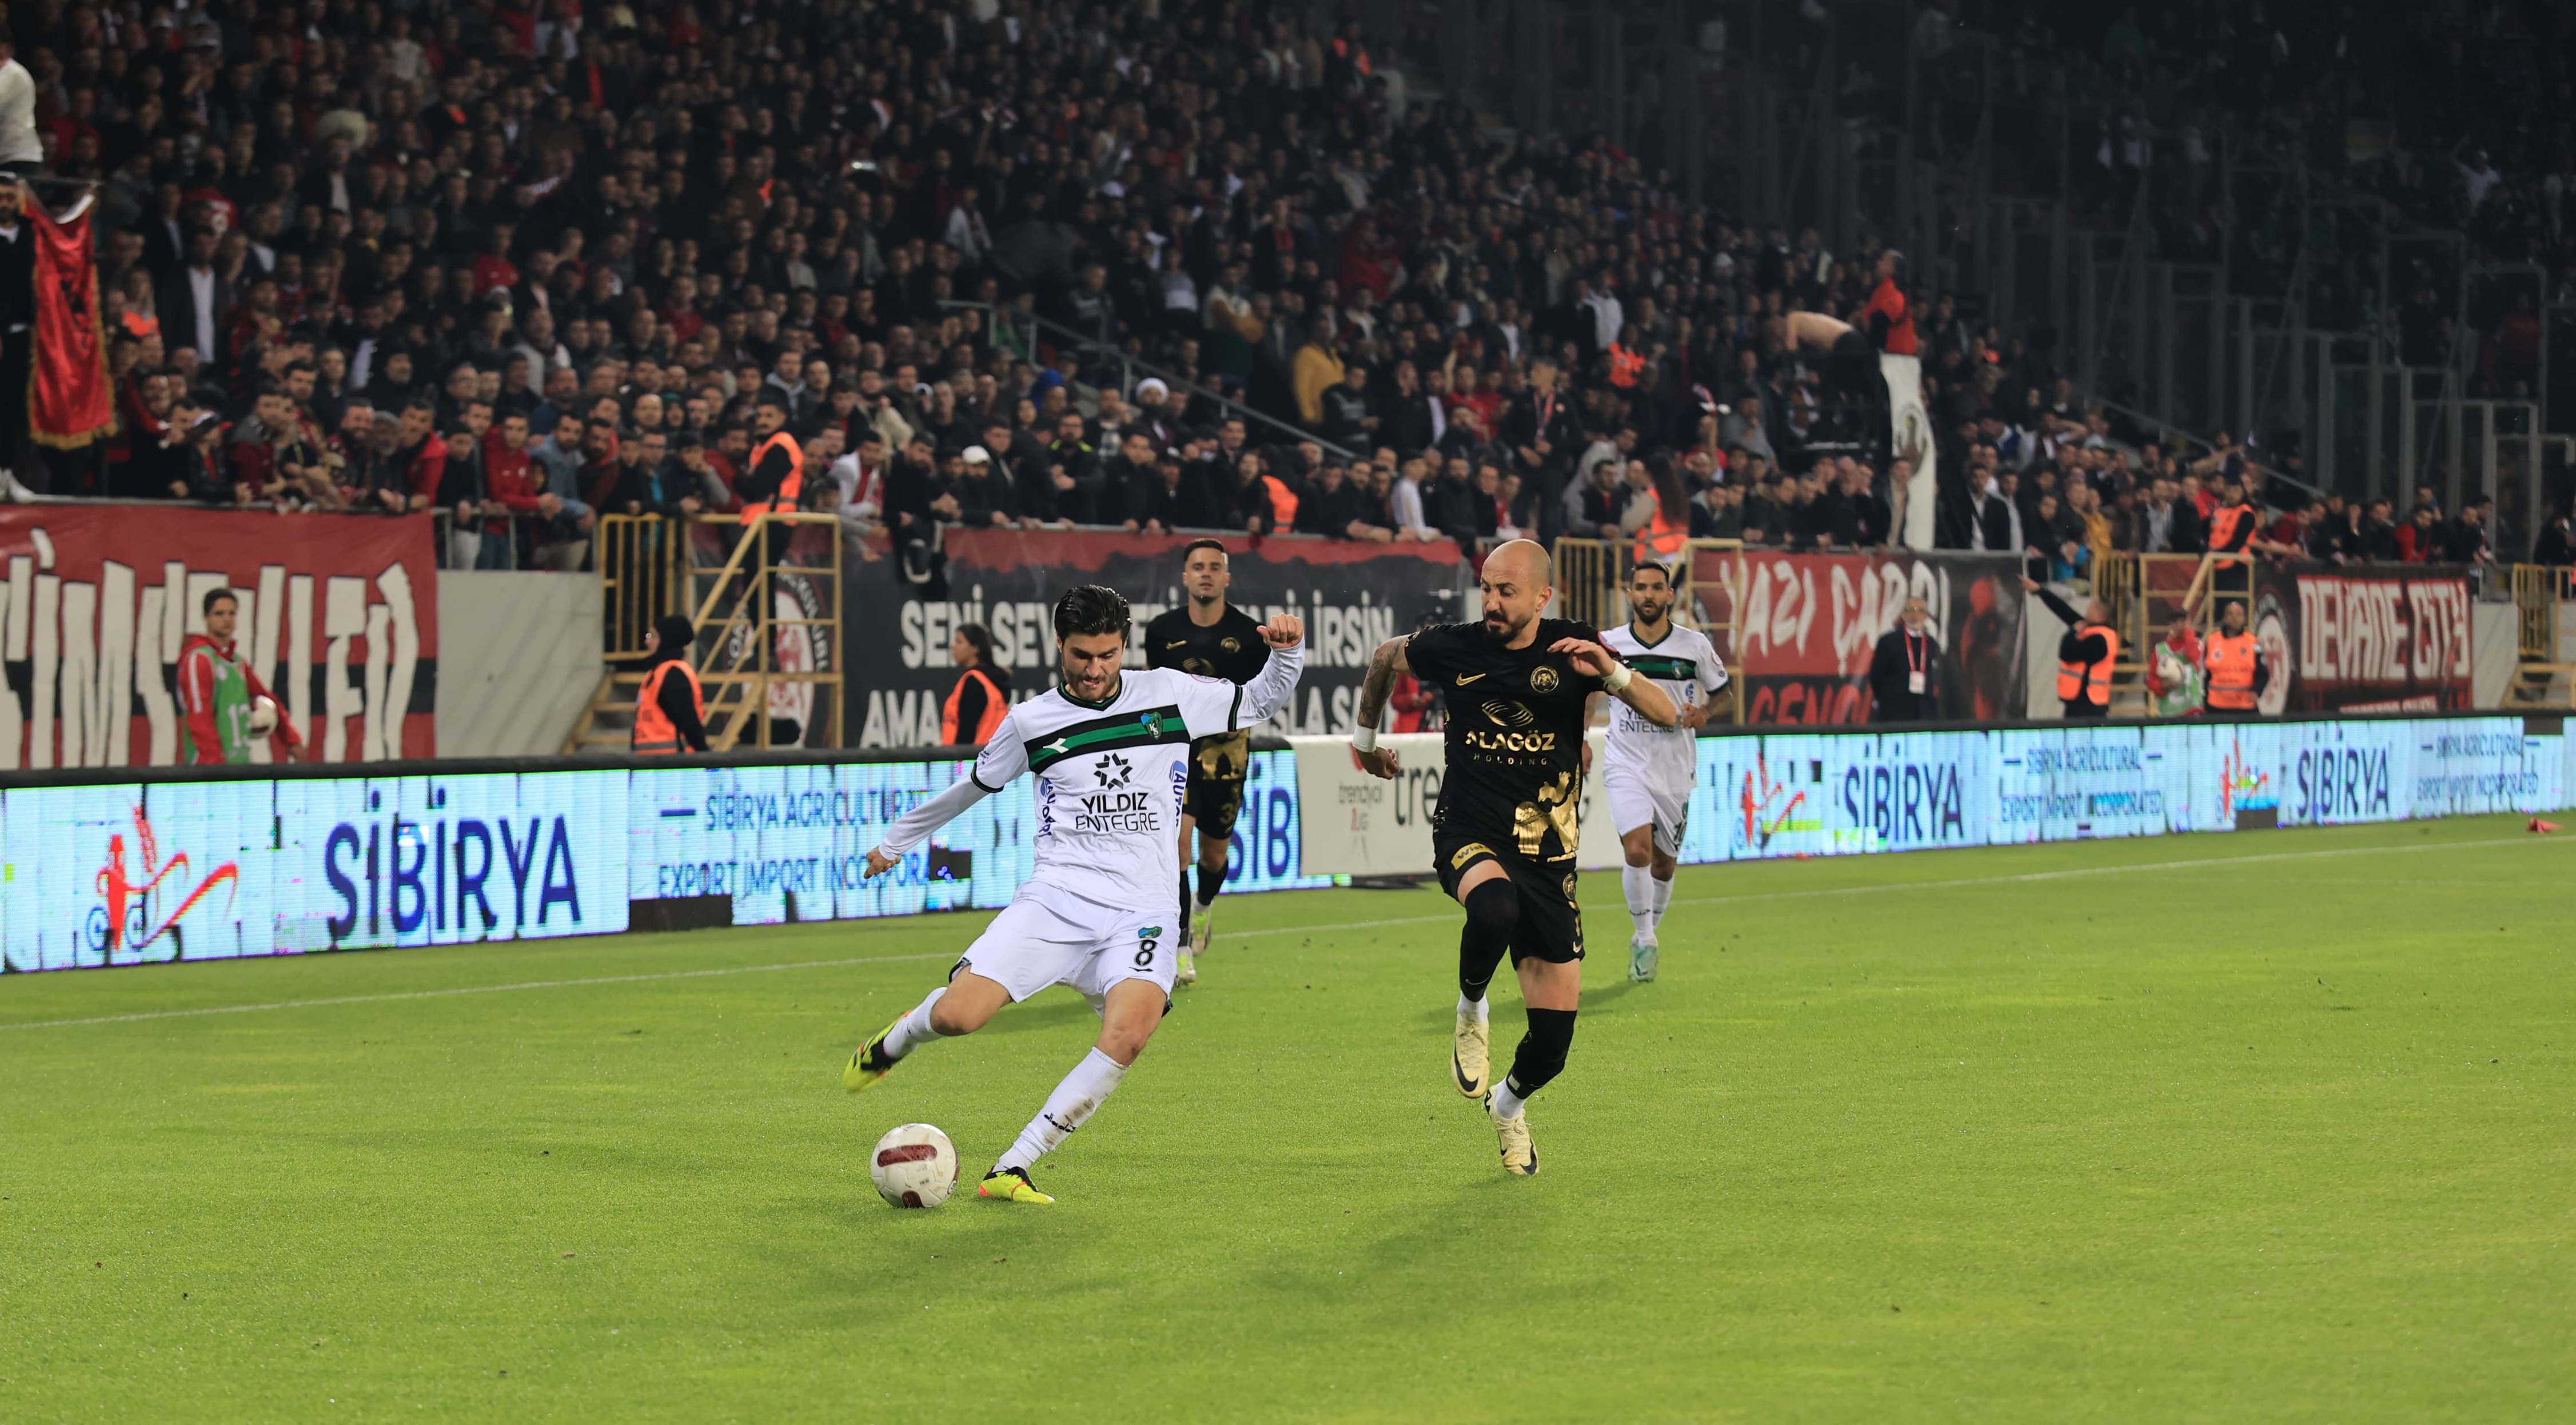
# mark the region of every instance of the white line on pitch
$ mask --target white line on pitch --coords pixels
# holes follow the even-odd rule
[[[955,959],[955,951],[847,958],[609,976],[558,979],[317,998],[300,1000],[153,1011],[0,1025],[0,1032],[146,1021],[327,1006],[401,1001],[516,991],[641,983],[819,968]]]
[[[380,1003],[518,991],[659,982],[771,972],[953,959],[955,951],[859,957],[608,976],[557,979],[169,1010],[0,1024],[0,1032],[137,1022],[368,1003]],[[1890,881],[1857,886],[1813,888],[1676,899],[1675,905],[1706,905],[1968,887],[2207,867],[2223,869],[2244,864],[2533,844],[2528,836],[2385,846],[2343,847],[2226,857],[2199,858],[1937,880]],[[1380,928],[1455,921],[1454,913],[1230,931],[1228,939]]]

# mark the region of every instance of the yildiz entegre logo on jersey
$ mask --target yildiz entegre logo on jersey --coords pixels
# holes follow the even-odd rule
[[[1123,833],[1154,833],[1161,825],[1153,806],[1153,794],[1148,790],[1129,787],[1133,765],[1117,754],[1107,754],[1094,765],[1094,776],[1101,790],[1076,796],[1072,830],[1078,833],[1102,834]]]

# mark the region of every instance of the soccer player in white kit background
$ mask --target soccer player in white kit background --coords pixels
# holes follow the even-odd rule
[[[979,1197],[1029,1203],[1053,1201],[1029,1183],[1027,1168],[1080,1127],[1119,1084],[1166,1011],[1182,941],[1171,895],[1179,876],[1177,840],[1192,740],[1258,726],[1292,698],[1304,657],[1300,619],[1277,614],[1260,631],[1273,651],[1260,674],[1244,685],[1170,669],[1122,669],[1132,617],[1126,600],[1112,589],[1089,584],[1065,592],[1053,610],[1060,662],[1057,687],[1012,707],[980,752],[970,776],[901,815],[868,859],[867,876],[885,873],[938,828],[1026,771],[1037,776],[1033,874],[960,959],[944,984],[855,1052],[842,1078],[852,1093],[872,1087],[912,1052],[939,1039],[975,1032],[1001,1009],[1061,983],[1083,994],[1103,1020],[1095,1046],[1065,1078],[979,1186]]]
[[[1725,685],[1729,676],[1706,634],[1671,622],[1675,594],[1670,568],[1652,561],[1639,561],[1626,589],[1632,617],[1627,624],[1602,631],[1600,642],[1639,675],[1663,685],[1680,711],[1677,725],[1668,728],[1649,721],[1624,703],[1614,709],[1604,741],[1603,791],[1623,848],[1622,887],[1632,920],[1630,979],[1640,983],[1654,980],[1659,953],[1658,924],[1668,906],[1697,773],[1695,739],[1709,712],[1709,696]]]

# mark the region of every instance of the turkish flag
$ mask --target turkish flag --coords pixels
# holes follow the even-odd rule
[[[37,444],[58,449],[80,448],[114,431],[114,415],[99,308],[90,211],[85,210],[68,222],[56,222],[35,204],[25,210],[36,243],[34,268],[35,344],[30,399],[30,435]]]

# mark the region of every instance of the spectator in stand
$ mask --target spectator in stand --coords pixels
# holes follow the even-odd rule
[[[2436,507],[2429,502],[2416,504],[2408,523],[2395,531],[2396,556],[2400,562],[2414,564],[2431,562],[2439,557],[2444,542]]]
[[[2568,509],[2562,506],[2544,524],[2534,541],[2531,558],[2534,564],[2561,569],[2576,565],[2576,530],[2571,530],[2571,517]]]
[[[2495,563],[2489,539],[2495,505],[2493,496],[2480,495],[2466,503],[2447,531],[2442,548],[2442,557],[2447,563],[2470,565]]]
[[[1928,603],[1920,596],[1907,597],[1897,627],[1882,635],[1875,645],[1869,675],[1872,698],[1871,722],[1908,722],[1937,720],[1939,708],[1940,651],[1930,631]]]

